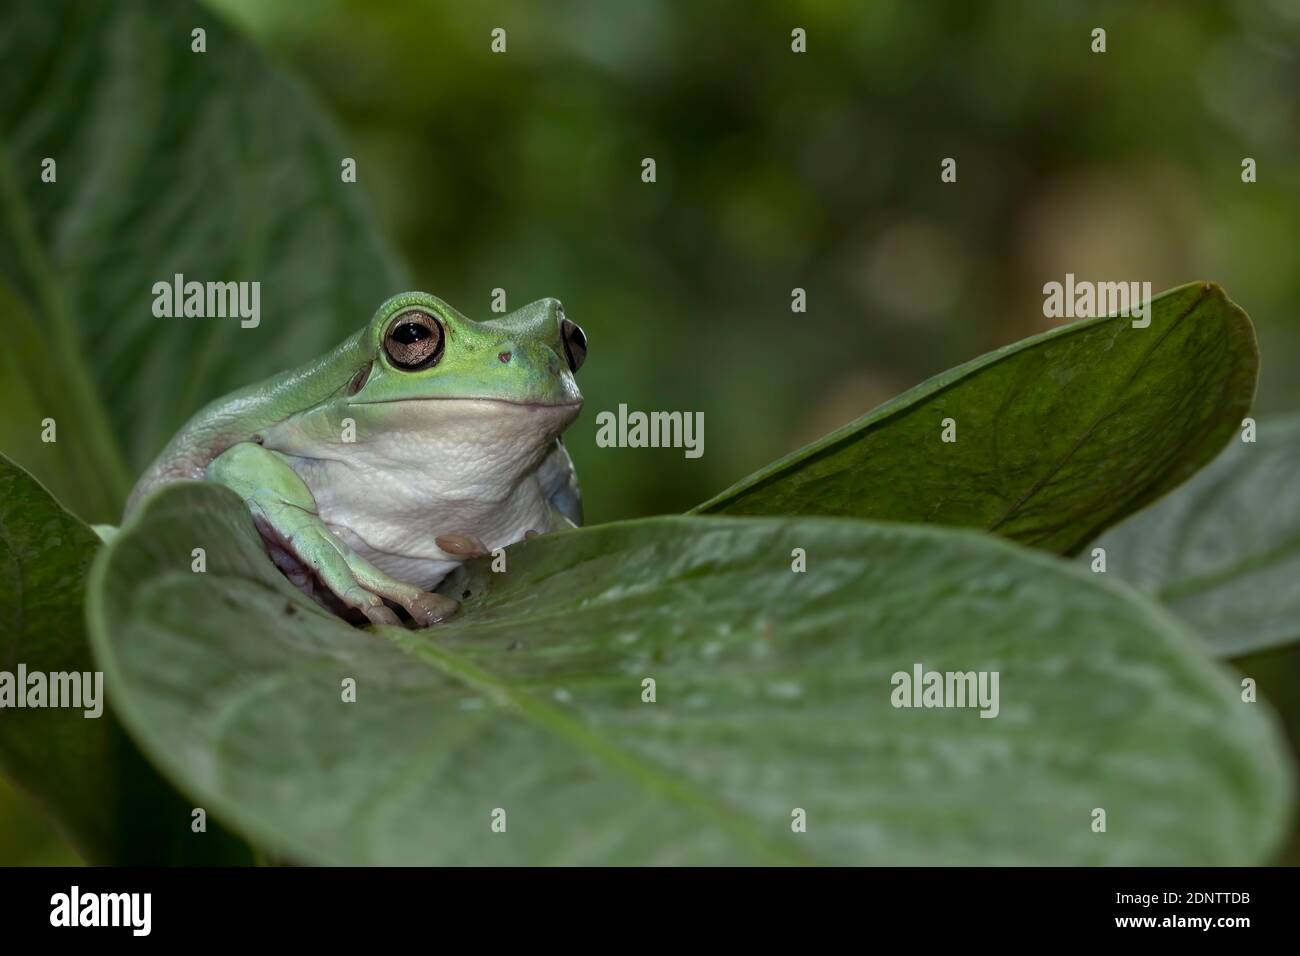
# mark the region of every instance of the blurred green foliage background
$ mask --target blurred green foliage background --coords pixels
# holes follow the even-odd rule
[[[1218,280],[1258,323],[1264,356],[1261,409],[1298,406],[1300,273],[1294,237],[1300,234],[1300,6],[1292,2],[1149,3],[787,2],[363,2],[287,4],[223,0],[216,5],[313,86],[342,123],[382,222],[404,250],[421,285],[478,318],[487,318],[492,288],[505,288],[511,307],[554,294],[591,337],[591,357],[580,378],[588,407],[569,439],[593,521],[685,509],[751,471],[936,372],[1053,324],[1042,316],[1042,285],[1071,271],[1081,279],[1148,279],[1156,290],[1201,278]],[[594,413],[621,403],[638,408],[703,410],[707,451],[699,461],[647,449],[596,449]],[[808,33],[808,53],[791,53],[789,32],[798,25]],[[940,160],[958,159],[958,183],[940,183]],[[1090,30],[1107,28],[1108,52],[1092,54]],[[1241,183],[1241,159],[1257,160],[1259,183]],[[508,53],[490,52],[490,31],[507,29]],[[790,312],[793,287],[807,289],[808,313]],[[656,158],[658,182],[641,182],[641,158]]]
[[[221,0],[210,4],[313,88],[342,125],[362,186],[423,287],[475,318],[487,318],[493,288],[505,288],[511,308],[553,294],[588,333],[592,351],[580,377],[588,407],[568,438],[592,522],[687,509],[752,471],[939,371],[1053,324],[1042,316],[1042,284],[1065,278],[1150,281],[1155,291],[1196,279],[1216,279],[1256,322],[1263,358],[1259,413],[1300,408],[1300,163],[1300,5],[1292,0],[1210,0],[1198,4],[931,0],[724,2],[333,0],[309,3]],[[705,412],[704,458],[648,449],[597,449],[594,414],[624,402],[633,409]],[[0,860],[40,862],[67,858],[45,826],[0,790]],[[1300,721],[1294,701],[1300,657],[1284,650],[1248,662],[1263,691],[1283,710],[1294,740]],[[958,183],[940,183],[942,158],[958,160]],[[791,314],[792,288],[807,290],[807,314]],[[1092,28],[1107,29],[1107,53],[1090,52]],[[808,53],[790,52],[792,28],[806,29]],[[1258,183],[1241,183],[1242,158],[1257,160]],[[490,31],[507,30],[508,52],[491,53]],[[641,182],[642,158],[656,159],[658,182]]]

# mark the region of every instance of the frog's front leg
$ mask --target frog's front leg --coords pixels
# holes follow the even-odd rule
[[[263,534],[315,573],[322,583],[344,604],[361,612],[374,624],[399,624],[398,617],[383,603],[385,598],[405,608],[415,622],[423,627],[444,620],[458,609],[458,601],[393,579],[350,550],[321,521],[311,491],[282,456],[259,445],[247,442],[233,445],[209,464],[206,477],[234,490],[244,500]]]

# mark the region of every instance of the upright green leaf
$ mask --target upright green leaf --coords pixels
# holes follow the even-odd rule
[[[189,482],[162,488],[101,554],[92,572],[89,615],[97,654],[132,734],[180,788],[261,845],[301,861],[335,863],[956,863],[1217,864],[1267,861],[1287,822],[1292,770],[1266,703],[1242,704],[1233,681],[1157,606],[1069,564],[969,532],[819,519],[753,520],[670,518],[606,525],[537,538],[507,550],[505,574],[480,563],[446,586],[465,602],[461,615],[429,631],[355,630],[306,601],[271,565],[241,501],[217,486]],[[976,709],[895,708],[893,674],[925,670],[999,673],[997,717],[985,720]],[[207,549],[207,573],[188,570],[194,546]],[[791,571],[794,548],[806,550],[807,572]],[[1095,807],[1107,812],[1106,833],[1093,832]]]
[[[1093,545],[1104,550],[1105,573],[1153,595],[1203,635],[1218,656],[1234,657],[1300,639],[1300,417],[1259,421],[1254,443],[1234,441],[1221,456],[1178,491],[1108,532]],[[1092,552],[1082,557],[1091,565],[1098,561]]]
[[[342,161],[351,155],[305,91],[204,9],[187,2],[50,0],[14,5],[0,22],[0,324],[6,342],[0,383],[0,446],[33,470],[88,520],[116,521],[130,479],[204,401],[319,354],[360,326],[384,298],[408,285],[403,268],[379,235],[362,199],[363,168],[356,183],[342,181]],[[239,318],[161,318],[154,315],[154,283],[171,283],[178,273],[190,281],[260,281],[260,323],[244,329]],[[57,419],[58,443],[40,442],[40,421]],[[42,182],[42,160],[56,160],[57,181]],[[206,52],[193,52],[193,30],[205,30]],[[111,425],[111,435],[88,379],[93,379]],[[126,450],[126,466],[113,446],[113,434]]]
[[[20,194],[8,152],[0,138],[0,330],[6,343],[0,352],[0,449],[22,462],[71,507],[90,521],[115,521],[129,485],[128,473],[85,361],[85,345],[71,319],[65,290],[53,272]]]
[[[1197,283],[1171,290],[1152,299],[1150,327],[1133,329],[1129,318],[1115,317],[1084,321],[1008,346],[931,379],[841,429],[771,465],[694,509],[697,513],[739,515],[834,515],[980,528],[1043,549],[1069,555],[1110,526],[1186,480],[1218,453],[1248,411],[1254,395],[1258,361],[1253,329],[1247,316],[1213,283]],[[956,441],[943,441],[944,426],[950,419]]]
[[[106,707],[98,717],[85,717],[85,708],[18,708],[16,700],[0,709],[0,770],[43,803],[87,861],[103,864],[251,862],[247,848],[213,823],[205,834],[192,832],[192,804],[184,801],[147,764]],[[100,542],[91,530],[59,506],[32,477],[0,455],[0,669],[16,680],[21,664],[27,673],[90,673],[96,670],[85,635],[83,609],[84,578]]]

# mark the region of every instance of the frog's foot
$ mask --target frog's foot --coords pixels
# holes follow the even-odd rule
[[[374,624],[400,625],[397,614],[384,603],[386,599],[405,609],[418,626],[427,626],[450,617],[460,606],[456,601],[395,580],[346,547],[322,522],[309,489],[282,458],[254,443],[244,442],[230,447],[208,466],[207,477],[235,490],[246,501],[273,560],[299,588],[316,590],[317,581],[345,606],[361,613]]]
[[[361,612],[371,623],[395,625],[400,624],[399,618],[384,602],[383,597],[362,583],[352,565],[363,560],[350,552],[328,529],[317,521],[287,518],[283,512],[275,518],[265,512],[259,514],[255,510],[255,521],[273,560],[297,587],[307,590],[313,583],[309,575],[331,592],[343,606]]]
[[[417,626],[428,626],[446,619],[456,612],[460,603],[443,595],[425,591],[392,578],[349,549],[323,524],[307,521],[296,522],[293,528],[275,527],[259,515],[258,525],[264,537],[269,539],[273,558],[286,552],[295,558],[308,570],[345,606],[359,611],[374,624],[399,625],[400,619],[385,603],[385,599],[405,609]],[[290,572],[290,580],[302,587],[301,582]],[[283,570],[285,563],[276,560]]]
[[[435,545],[445,553],[460,558],[473,558],[487,556],[490,552],[482,541],[476,536],[466,533],[446,533],[435,537]]]
[[[442,594],[424,591],[414,586],[393,579],[360,557],[349,552],[348,565],[357,582],[373,595],[378,595],[403,607],[418,626],[428,626],[446,620],[459,609],[459,602]]]

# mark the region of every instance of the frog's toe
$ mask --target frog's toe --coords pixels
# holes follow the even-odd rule
[[[401,626],[401,622],[396,613],[381,603],[379,606],[364,608],[363,611],[372,624],[383,625]]]
[[[400,620],[393,610],[388,607],[380,596],[371,592],[358,584],[334,590],[336,595],[344,604],[361,612],[374,624],[400,625]]]
[[[472,558],[484,556],[490,553],[484,543],[476,536],[466,533],[447,533],[436,536],[435,541],[436,546],[445,553],[460,558]]]
[[[386,599],[405,609],[417,626],[428,626],[444,620],[454,614],[459,607],[459,602],[446,596],[425,591],[413,585],[404,583],[390,577],[356,555],[350,555],[349,565],[360,590],[364,590],[374,601],[382,604],[382,599]]]
[[[459,602],[444,595],[428,592],[420,592],[418,596],[402,603],[418,626],[428,626],[438,623],[452,616],[459,608]]]

